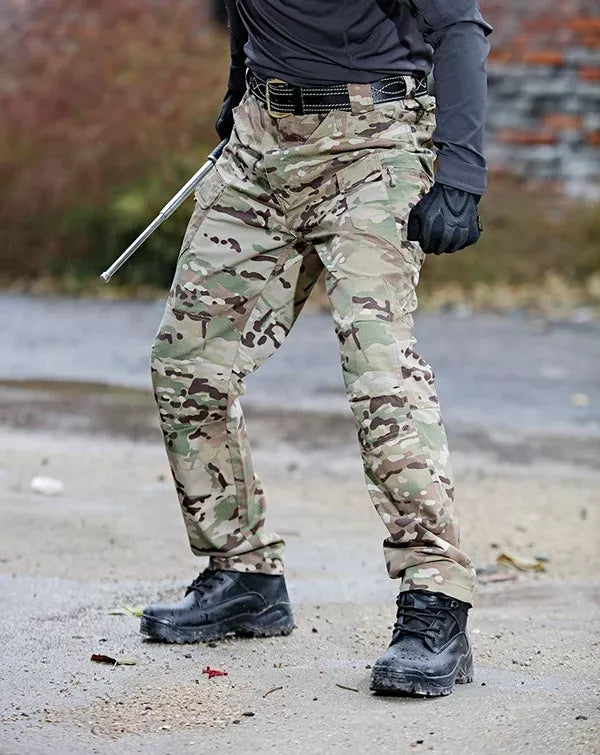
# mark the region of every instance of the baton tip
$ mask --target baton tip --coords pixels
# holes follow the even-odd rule
[[[106,283],[108,283],[109,282],[111,277],[109,273],[107,272],[103,272],[100,276],[101,279]]]

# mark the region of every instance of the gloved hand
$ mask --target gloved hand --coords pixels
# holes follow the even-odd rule
[[[240,103],[245,91],[232,91],[228,90],[226,95],[215,125],[218,135],[221,140],[230,138],[233,128],[234,123],[233,116],[233,109]]]
[[[216,130],[221,140],[230,138],[233,127],[233,110],[241,101],[246,90],[245,73],[245,69],[240,69],[232,67],[230,72],[228,88],[223,103],[222,107],[215,124]]]
[[[409,216],[407,230],[407,239],[419,242],[424,252],[430,254],[452,253],[477,242],[483,229],[476,209],[481,196],[435,182],[432,188],[412,209]]]

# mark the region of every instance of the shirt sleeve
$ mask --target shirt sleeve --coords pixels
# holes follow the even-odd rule
[[[417,24],[426,42],[432,46],[433,54],[437,125],[432,139],[438,150],[436,181],[460,189],[479,195],[485,193],[487,176],[486,163],[483,153],[487,84],[486,62],[489,49],[488,37],[493,28],[483,19],[477,0],[409,0]]]
[[[228,86],[228,90],[242,90],[246,88],[245,77],[245,56],[244,47],[248,39],[248,35],[247,30],[238,11],[236,0],[225,0],[230,37],[231,65]]]

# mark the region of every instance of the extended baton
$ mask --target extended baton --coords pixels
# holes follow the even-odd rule
[[[180,206],[212,168],[220,156],[227,141],[223,139],[209,155],[205,163],[167,203],[161,210],[156,217],[125,251],[118,258],[107,270],[100,275],[102,280],[109,282],[112,277],[158,227],[165,220]]]

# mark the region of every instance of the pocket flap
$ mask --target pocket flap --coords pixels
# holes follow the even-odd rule
[[[200,206],[204,208],[209,208],[219,195],[225,189],[225,181],[214,166],[196,188],[194,193],[194,197]]]
[[[433,169],[434,156],[431,150],[426,149],[421,151],[415,152],[396,150],[391,150],[381,158],[382,167],[390,177],[394,184],[413,182],[422,182],[429,189],[428,183],[434,181],[434,167]]]
[[[375,181],[380,180],[382,173],[382,168],[380,159],[378,153],[372,153],[353,162],[343,167],[337,171],[337,179],[338,185],[341,191],[346,193],[351,191],[356,186]]]

